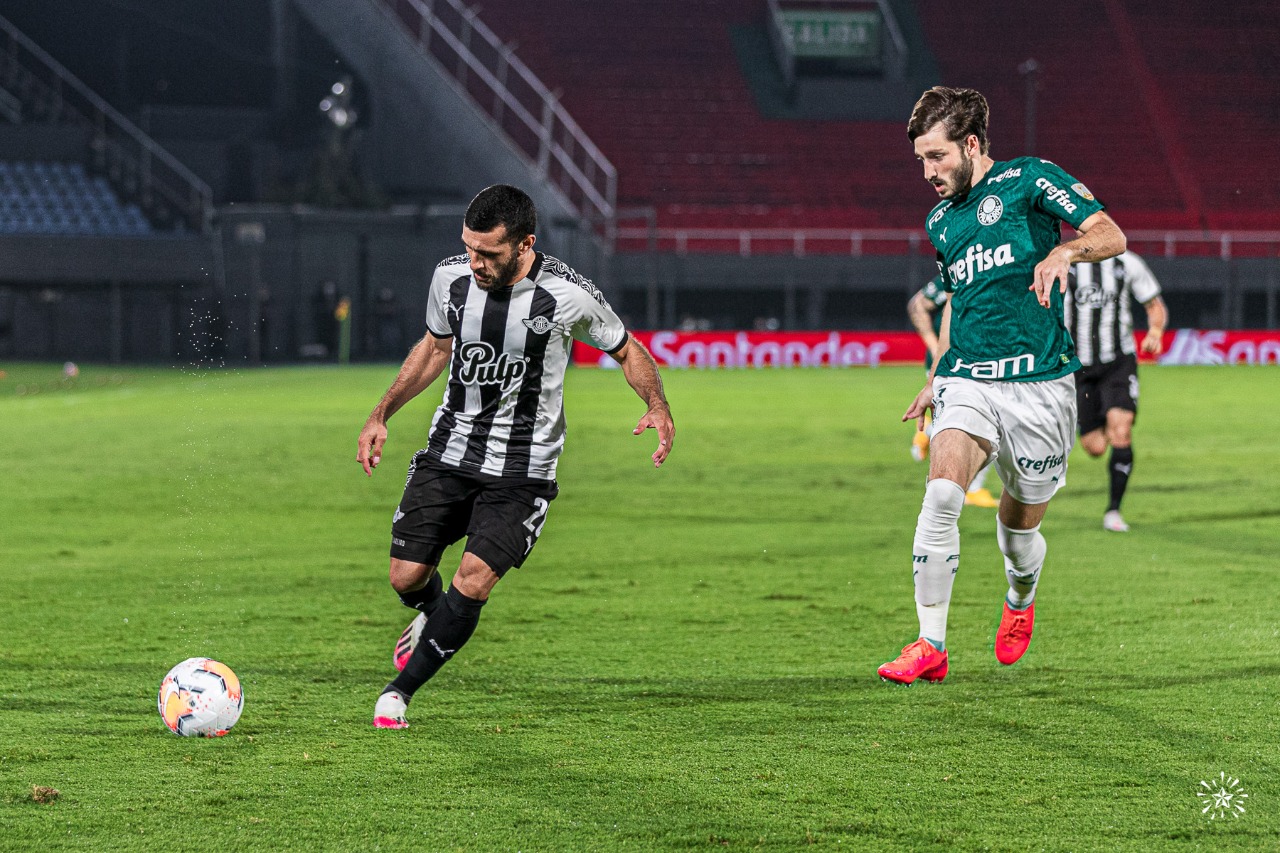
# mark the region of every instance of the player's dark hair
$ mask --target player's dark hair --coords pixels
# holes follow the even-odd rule
[[[989,112],[988,104],[984,96],[976,90],[941,86],[936,86],[924,92],[914,107],[908,125],[908,138],[912,141],[928,132],[939,122],[943,125],[948,140],[962,144],[969,135],[977,136],[982,154],[988,153],[988,141],[987,132]]]
[[[464,217],[464,224],[468,229],[478,232],[488,232],[505,225],[509,242],[515,243],[536,232],[537,214],[533,200],[523,191],[516,187],[508,185],[494,185],[484,189],[470,202]]]

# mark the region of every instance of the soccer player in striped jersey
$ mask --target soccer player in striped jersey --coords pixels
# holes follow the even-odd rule
[[[1129,251],[1096,264],[1074,265],[1065,302],[1066,321],[1075,341],[1082,368],[1075,375],[1080,439],[1082,448],[1096,459],[1112,448],[1108,466],[1110,478],[1109,504],[1102,521],[1105,531],[1127,532],[1129,528],[1119,509],[1133,468],[1132,430],[1136,416],[1139,390],[1138,369],[1130,299],[1140,302],[1147,313],[1148,329],[1139,347],[1144,354],[1160,354],[1168,315],[1159,284],[1145,262],[1135,253]]]
[[[996,536],[1008,583],[994,649],[998,663],[1009,665],[1020,659],[1030,645],[1035,615],[1035,596],[1047,548],[1040,526],[1051,498],[1065,482],[1067,459],[1075,439],[1076,401],[1072,373],[1080,366],[1063,319],[1063,300],[1071,264],[1111,258],[1125,250],[1125,236],[1087,187],[1053,163],[1030,156],[997,162],[989,155],[987,100],[975,90],[937,86],[924,93],[913,110],[907,129],[916,156],[940,200],[926,219],[926,230],[937,254],[943,286],[951,295],[945,307],[937,359],[924,387],[903,415],[923,428],[925,412],[934,411],[929,476],[913,540],[912,563],[919,636],[877,671],[886,680],[909,684],[919,679],[942,681],[950,668],[945,639],[952,586],[960,563],[959,518],[967,486],[982,466],[992,462],[1005,485],[997,512]],[[1080,236],[1060,245],[1061,222],[1070,224]]]
[[[411,350],[394,382],[371,413],[359,435],[357,460],[368,476],[380,462],[389,418],[448,369],[447,388],[431,423],[427,446],[414,455],[392,526],[390,582],[404,604],[420,611],[396,644],[392,662],[401,673],[385,687],[375,706],[374,726],[404,729],[409,700],[470,638],[492,589],[506,572],[526,561],[544,527],[550,503],[557,496],[556,469],[565,436],[563,381],[575,338],[607,352],[620,364],[623,376],[648,407],[632,433],[656,429],[659,441],[651,463],[661,467],[672,448],[674,425],[657,366],[647,349],[631,335],[594,285],[557,259],[535,250],[537,215],[533,201],[519,188],[497,184],[478,193],[464,215],[462,240],[467,253],[443,260],[434,272],[429,288],[425,336]],[[445,548],[465,537],[465,551],[446,591],[437,568]]]

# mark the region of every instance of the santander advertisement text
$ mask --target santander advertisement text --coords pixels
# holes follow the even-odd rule
[[[817,332],[766,332],[744,331],[701,332],[656,331],[632,333],[649,349],[660,366],[704,369],[733,368],[852,367],[857,366],[874,367],[884,364],[923,364],[925,345],[915,333],[898,331],[876,332],[821,331]],[[1236,331],[1180,329],[1165,333],[1164,352],[1157,358],[1142,356],[1142,360],[1168,365],[1280,364],[1280,331]],[[615,360],[591,347],[575,341],[573,352],[574,364],[617,367]],[[1139,343],[1143,332],[1134,334]]]
[[[884,362],[908,362],[923,359],[924,347],[918,336],[909,332],[864,333],[860,332],[749,332],[744,331],[706,332],[634,332],[635,337],[647,346],[660,366],[673,367],[714,368],[817,367],[876,366]],[[617,366],[613,359],[592,348],[575,343],[574,363]]]

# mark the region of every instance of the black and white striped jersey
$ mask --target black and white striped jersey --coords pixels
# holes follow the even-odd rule
[[[1066,324],[1074,339],[1078,358],[1083,366],[1112,362],[1122,355],[1135,353],[1131,299],[1146,303],[1161,294],[1160,286],[1144,261],[1137,254],[1127,251],[1118,256],[1096,263],[1073,265],[1069,276],[1067,297],[1064,301]]]
[[[563,385],[573,338],[614,354],[629,340],[625,327],[596,287],[563,262],[539,252],[527,277],[501,291],[487,292],[474,285],[466,254],[447,258],[436,267],[430,287],[425,327],[437,338],[453,337],[448,383],[442,403],[434,414],[426,452],[428,459],[469,474],[553,480],[566,431],[563,407]]]

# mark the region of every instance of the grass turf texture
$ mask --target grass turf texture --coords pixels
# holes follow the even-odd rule
[[[567,382],[570,437],[549,522],[533,558],[499,585],[471,642],[412,703],[407,732],[372,729],[372,702],[390,675],[390,649],[409,617],[385,582],[388,529],[410,454],[424,443],[432,390],[393,419],[383,465],[369,481],[354,462],[356,433],[394,368],[170,372],[88,366],[69,388],[55,366],[10,364],[0,386],[0,530],[0,849],[149,848],[200,838],[220,849],[631,850],[728,848],[1158,850],[1273,848],[1280,836],[1275,581],[1280,502],[1274,481],[1277,368],[1144,368],[1136,469],[1125,508],[1133,533],[1105,534],[1106,469],[1078,450],[1044,526],[1049,545],[1033,646],[1018,666],[999,667],[990,650],[1005,584],[990,510],[967,508],[961,519],[963,558],[950,613],[951,674],[943,684],[903,688],[880,683],[874,669],[916,635],[908,553],[925,469],[908,458],[910,430],[897,419],[918,386],[918,369],[667,373],[679,430],[673,457],[661,472],[647,462],[657,438],[629,435],[642,408],[616,371],[574,371]],[[194,654],[224,660],[246,683],[245,715],[227,738],[177,739],[155,713],[156,686],[170,666]],[[1209,821],[1195,792],[1225,770],[1249,795],[1244,816]]]

